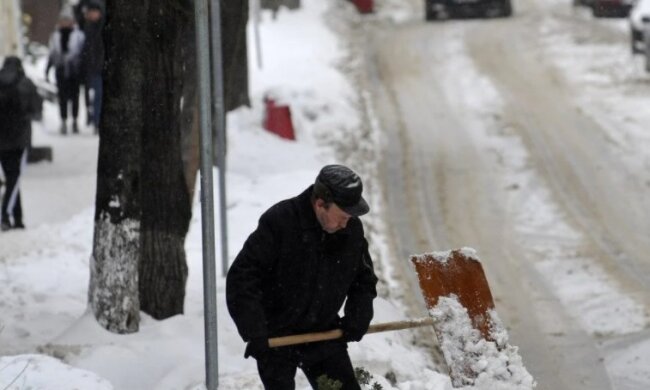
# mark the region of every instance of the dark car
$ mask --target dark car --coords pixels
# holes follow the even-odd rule
[[[627,17],[629,14],[631,9],[634,4],[635,0],[593,0],[592,5],[593,15],[596,17]]]
[[[592,7],[594,2],[594,0],[573,0],[573,5],[576,6],[583,6]]]
[[[503,16],[507,17],[512,15],[512,9],[511,0],[425,0],[425,14],[426,20],[432,20],[444,17],[481,16],[487,17],[498,16]]]

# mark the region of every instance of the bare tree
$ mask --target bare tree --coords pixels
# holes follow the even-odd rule
[[[106,11],[107,18],[104,34],[106,57],[104,80],[104,107],[101,126],[94,237],[89,294],[89,303],[98,322],[108,330],[119,333],[138,331],[140,309],[160,320],[183,312],[183,308],[188,270],[184,246],[191,216],[191,201],[198,161],[198,133],[196,125],[196,78],[193,14],[193,0],[162,0],[154,2],[134,2],[127,0],[108,0]],[[226,11],[221,21],[224,26],[224,55],[226,102],[227,110],[248,103],[248,95],[245,30],[248,13],[247,3],[236,0],[220,0]]]
[[[181,145],[181,100],[183,89],[185,58],[184,46],[189,44],[182,39],[189,38],[185,32],[191,29],[194,14],[191,0],[163,0],[149,3],[149,16],[145,27],[149,41],[141,55],[147,58],[144,84],[148,86],[147,107],[143,114],[146,123],[142,135],[143,152],[142,177],[142,243],[139,273],[140,309],[160,320],[183,312],[186,280],[188,274],[184,244],[191,217],[191,202],[183,168]]]
[[[104,79],[104,98],[98,161],[94,240],[90,271],[89,304],[100,325],[109,330],[118,333],[130,333],[138,330],[139,323],[138,264],[140,256],[140,232],[142,211],[140,202],[141,180],[142,130],[145,124],[142,112],[146,108],[145,101],[148,94],[144,84],[146,70],[141,51],[146,43],[146,35],[141,33],[142,21],[146,21],[147,10],[141,3],[124,0],[108,1],[104,39],[106,53]]]

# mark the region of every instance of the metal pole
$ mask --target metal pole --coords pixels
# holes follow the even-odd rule
[[[212,66],[213,98],[217,137],[217,165],[219,168],[219,199],[222,263],[222,276],[225,277],[229,268],[228,253],[228,240],[227,221],[226,198],[226,136],[225,138],[226,125],[223,93],[223,74],[221,20],[220,0],[210,0],[210,6],[211,30]]]
[[[256,53],[258,69],[262,69],[263,65],[262,64],[262,55],[260,35],[259,31],[260,15],[260,11],[261,7],[260,4],[260,0],[252,0],[252,9],[254,25],[254,30]]]
[[[207,0],[195,0],[195,15],[197,50],[197,61],[199,92],[200,126],[200,169],[202,228],[204,303],[205,349],[206,367],[206,386],[208,390],[216,390],[218,386],[218,357],[216,285],[216,275],[214,233],[213,155],[212,144],[212,131],[211,94],[209,25],[208,8]]]

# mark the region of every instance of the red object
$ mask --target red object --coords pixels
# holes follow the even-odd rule
[[[353,2],[357,8],[358,12],[363,14],[368,13],[372,13],[373,11],[373,0],[353,0]]]
[[[283,138],[290,140],[295,140],[295,134],[292,122],[290,107],[286,105],[276,105],[275,99],[265,98],[266,109],[264,121],[263,125],[265,129]]]

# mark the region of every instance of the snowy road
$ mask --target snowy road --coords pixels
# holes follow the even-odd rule
[[[410,254],[468,246],[475,248],[483,260],[501,316],[510,327],[511,341],[520,347],[526,366],[539,382],[538,389],[622,389],[647,388],[650,380],[647,368],[627,367],[636,372],[633,379],[625,379],[619,364],[612,364],[611,355],[624,352],[615,348],[648,342],[647,321],[650,292],[650,239],[650,201],[644,148],[628,138],[629,146],[617,140],[620,124],[608,119],[618,109],[601,100],[599,117],[582,108],[579,98],[587,94],[572,72],[560,67],[548,57],[553,48],[544,34],[550,22],[577,43],[586,36],[594,45],[625,46],[627,37],[621,30],[589,20],[569,7],[569,1],[517,1],[516,17],[509,19],[449,21],[433,23],[414,22],[387,31],[384,26],[375,33],[371,73],[377,82],[373,91],[376,109],[387,137],[382,168],[388,204],[387,221],[392,228],[397,257],[406,260]],[[627,112],[627,122],[644,121]]]

